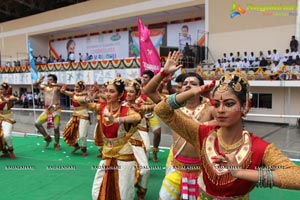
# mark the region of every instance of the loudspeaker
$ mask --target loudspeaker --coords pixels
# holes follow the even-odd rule
[[[170,51],[173,52],[174,51],[178,51],[178,47],[174,47],[164,46],[160,46],[159,52],[160,56],[162,56],[167,57]]]
[[[207,47],[203,46],[197,46],[196,59],[196,63],[199,63],[203,61],[203,60],[207,60],[207,58],[205,56],[207,49]]]

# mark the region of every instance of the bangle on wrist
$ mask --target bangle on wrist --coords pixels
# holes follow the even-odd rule
[[[203,92],[203,89],[201,89],[203,88],[199,89],[198,93],[200,96]]]
[[[168,75],[169,74],[166,74],[163,68],[160,72],[160,76],[165,77]]]
[[[119,124],[121,124],[121,117],[118,117],[117,122]]]

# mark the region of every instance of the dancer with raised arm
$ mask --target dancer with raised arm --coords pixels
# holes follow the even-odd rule
[[[173,142],[167,162],[166,167],[166,173],[159,195],[160,199],[197,199],[199,195],[198,177],[201,171],[200,166],[200,157],[198,149],[192,145],[174,131],[172,131]],[[180,112],[184,113],[188,117],[198,122],[208,121],[212,120],[212,108],[206,98],[199,96],[195,96],[187,101],[186,105],[180,108]],[[157,90],[161,81],[171,79],[168,77],[162,78],[160,74],[158,74],[154,77],[153,77],[144,89],[144,91],[155,103],[159,103],[163,97]],[[182,75],[182,87],[180,91],[187,91],[205,84],[199,74],[190,72]],[[180,57],[180,52],[174,52],[169,54],[165,65],[176,65]]]
[[[71,97],[72,98],[73,112],[72,118],[70,120],[67,124],[64,130],[63,136],[65,141],[69,146],[73,146],[74,148],[71,153],[74,153],[80,149],[81,149],[82,153],[82,156],[87,156],[87,143],[88,129],[90,125],[90,117],[88,111],[86,99],[88,96],[85,83],[82,81],[78,81],[75,85],[74,93],[66,90],[66,85],[65,85],[61,88],[61,92],[66,95]],[[79,145],[77,140],[79,140],[80,145]]]
[[[60,93],[61,85],[57,83],[57,76],[54,74],[49,74],[47,77],[47,85],[43,84],[44,78],[46,77],[42,76],[34,85],[38,86],[41,90],[43,90],[45,102],[45,108],[44,112],[40,114],[35,123],[35,126],[38,130],[44,137],[44,139],[46,142],[45,147],[48,147],[52,139],[43,126],[44,123],[47,122],[54,125],[54,136],[55,140],[54,147],[55,150],[60,150],[60,143],[59,145],[60,135],[59,129],[60,123],[61,110],[60,101]]]
[[[255,186],[272,188],[274,186],[290,189],[300,189],[300,168],[297,166],[281,153],[274,144],[271,144],[243,129],[242,121],[250,109],[250,94],[248,80],[241,74],[233,73],[231,74],[225,74],[220,80],[219,84],[214,88],[215,81],[208,85],[201,86],[178,94],[171,95],[156,105],[155,110],[161,119],[174,130],[194,146],[198,148],[201,153],[201,162],[202,174],[199,179],[200,187],[200,198],[203,199],[249,199],[249,193]],[[213,89],[211,101],[214,106],[213,114],[217,122],[218,126],[209,126],[195,122],[176,110],[185,105],[186,101],[195,96],[204,95],[208,95]],[[181,66],[171,65],[165,67],[160,74],[161,78],[176,71]]]

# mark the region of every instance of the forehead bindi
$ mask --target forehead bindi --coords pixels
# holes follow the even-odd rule
[[[199,80],[195,77],[188,77],[183,81],[186,82],[194,82],[199,83]]]
[[[214,94],[213,99],[214,97],[214,100],[218,101],[222,101],[233,100],[238,101],[238,99],[236,95],[231,91],[233,90],[228,90],[224,92],[222,92],[216,91]]]

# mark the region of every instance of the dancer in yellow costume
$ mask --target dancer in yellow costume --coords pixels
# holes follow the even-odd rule
[[[44,139],[46,143],[45,147],[49,147],[48,146],[52,140],[51,136],[49,135],[43,126],[44,122],[48,122],[48,128],[52,128],[53,125],[54,127],[54,135],[55,141],[54,146],[55,150],[60,150],[59,140],[60,138],[59,126],[60,126],[61,107],[60,104],[60,93],[61,85],[57,83],[57,76],[53,74],[49,74],[47,77],[47,81],[48,81],[47,85],[41,83],[44,81],[44,76],[39,79],[37,83],[34,84],[39,87],[44,92],[45,102],[45,108],[44,112],[40,114],[35,123],[35,126],[38,130],[44,137]]]

